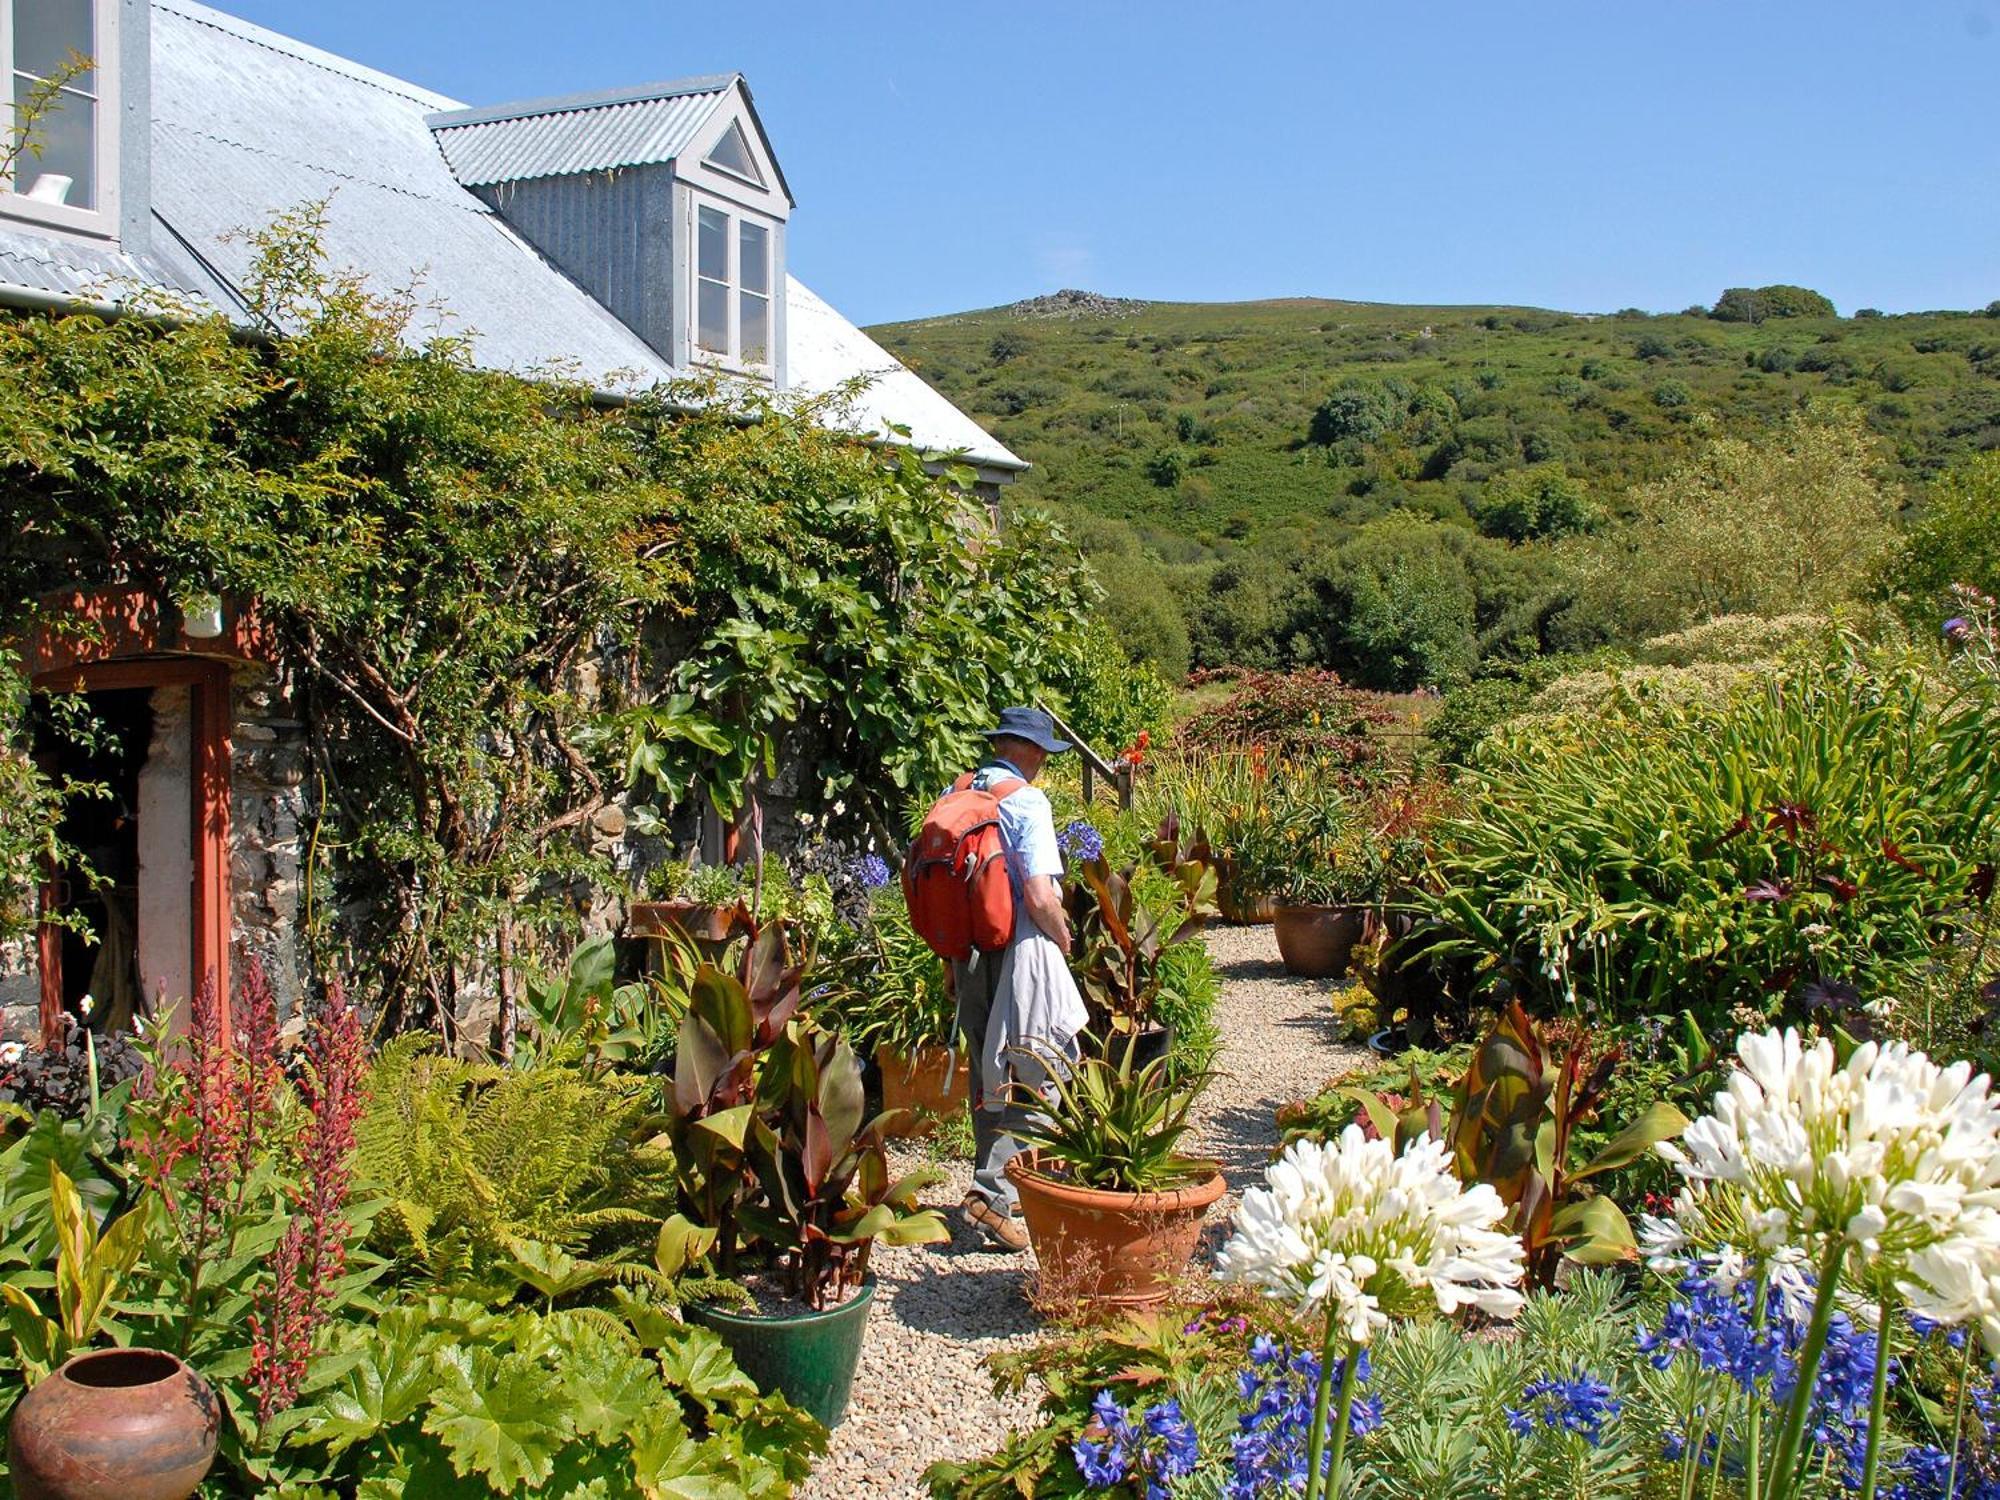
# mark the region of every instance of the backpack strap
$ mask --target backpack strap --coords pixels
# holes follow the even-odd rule
[[[1003,801],[1026,786],[1027,782],[1017,775],[1007,775],[989,784],[984,790],[997,801]],[[964,775],[954,785],[953,790],[961,791],[973,786],[979,774],[988,767],[982,766]]]

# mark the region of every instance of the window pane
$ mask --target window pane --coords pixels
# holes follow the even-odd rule
[[[12,163],[16,191],[81,208],[95,208],[93,128],[96,105],[92,100],[65,91],[36,124],[35,137],[42,147],[39,159],[25,151]],[[18,111],[34,86],[29,80],[15,79],[15,103]],[[53,191],[57,184],[50,179],[41,194],[34,193],[37,182],[61,176],[72,179],[66,193],[58,194]]]
[[[745,363],[769,363],[769,306],[769,298],[746,291],[740,297],[740,322],[741,360]]]
[[[740,124],[733,123],[707,158],[710,163],[743,177],[761,184],[763,180]]]
[[[746,291],[764,293],[770,292],[769,253],[769,230],[764,226],[742,221],[739,226],[740,238],[739,283]]]
[[[702,350],[725,355],[729,354],[728,331],[729,292],[727,285],[707,280],[698,281],[697,343]]]
[[[701,277],[724,281],[728,280],[728,215],[703,206],[699,211],[698,252],[698,272]]]
[[[12,0],[15,44],[14,68],[44,79],[53,75],[73,49],[87,58],[94,55],[92,0]],[[89,90],[94,86],[86,75],[73,80],[76,86]]]

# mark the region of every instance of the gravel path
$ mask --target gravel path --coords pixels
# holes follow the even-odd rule
[[[834,1435],[831,1453],[801,1491],[804,1500],[841,1500],[848,1496],[923,1497],[922,1473],[937,1460],[987,1453],[1007,1431],[1032,1424],[1036,1397],[997,1398],[981,1361],[997,1352],[1031,1346],[1042,1324],[1028,1302],[1030,1256],[994,1251],[948,1212],[955,1236],[948,1245],[878,1250],[871,1262],[879,1282],[848,1417]],[[1223,984],[1216,1015],[1223,1040],[1217,1078],[1202,1101],[1193,1149],[1222,1161],[1231,1192],[1210,1219],[1209,1243],[1219,1242],[1238,1194],[1257,1180],[1276,1140],[1273,1113],[1285,1102],[1312,1094],[1328,1079],[1361,1059],[1362,1049],[1337,1042],[1325,982],[1294,979],[1283,974],[1270,927],[1215,929],[1206,938]],[[970,1184],[969,1163],[945,1163],[950,1179],[924,1195],[929,1206],[953,1210]],[[899,1167],[919,1166],[922,1158],[913,1152]]]

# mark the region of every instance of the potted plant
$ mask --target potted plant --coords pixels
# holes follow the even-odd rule
[[[1050,1059],[1051,1093],[1035,1103],[1041,1121],[1021,1138],[1028,1149],[1009,1160],[1006,1170],[1017,1191],[1046,1286],[1106,1313],[1142,1311],[1165,1302],[1197,1246],[1202,1219],[1226,1189],[1218,1163],[1181,1154],[1179,1144],[1191,1125],[1191,1109],[1212,1075],[1205,1073],[1175,1080],[1164,1057],[1139,1065],[1130,1039],[1113,1060],[1088,1047],[1078,1062]]]
[[[914,1138],[934,1132],[940,1120],[965,1107],[970,1095],[970,1060],[955,1048],[956,1009],[943,962],[911,928],[902,891],[894,885],[875,891],[853,948],[836,962],[812,998],[816,1016],[836,1019],[859,1053],[873,1056],[879,1075],[888,1135]]]
[[[1293,826],[1291,863],[1276,887],[1275,935],[1287,973],[1321,979],[1344,974],[1355,946],[1364,933],[1370,914],[1379,909],[1387,893],[1391,865],[1386,851],[1367,822],[1345,821],[1331,828],[1324,812],[1308,811]]]
[[[949,1238],[940,1216],[916,1206],[916,1194],[935,1174],[889,1177],[883,1116],[867,1119],[861,1066],[845,1039],[799,1017],[803,964],[792,964],[782,921],[756,928],[733,974],[705,964],[696,974],[682,1026],[670,1101],[670,1131],[681,1179],[681,1209],[661,1231],[659,1263],[671,1275],[700,1263],[751,1291],[755,1309],[697,1299],[683,1309],[689,1320],[715,1330],[762,1389],[775,1389],[831,1427],[844,1415],[873,1289],[866,1266],[874,1242],[929,1243]]]
[[[729,865],[693,865],[676,862],[660,867],[653,882],[655,898],[631,903],[627,930],[635,936],[657,939],[681,938],[708,945],[710,954],[742,931],[748,919],[741,873]]]
[[[1197,938],[1213,907],[1218,878],[1206,842],[1182,843],[1177,822],[1169,817],[1145,845],[1137,861],[1116,871],[1102,855],[1077,863],[1065,885],[1065,903],[1074,936],[1071,966],[1096,1028],[1108,1047],[1135,1040],[1141,1064],[1166,1054],[1172,1040],[1165,1029],[1150,1024],[1162,983],[1161,958],[1171,946]]]

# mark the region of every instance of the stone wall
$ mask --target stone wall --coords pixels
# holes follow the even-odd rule
[[[300,926],[306,837],[304,784],[308,759],[305,731],[281,682],[263,669],[247,668],[236,677],[232,697],[231,819],[232,961],[238,983],[246,960],[254,957],[266,967],[283,1015],[294,1015],[302,987],[303,946]]]

